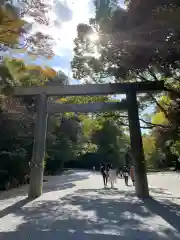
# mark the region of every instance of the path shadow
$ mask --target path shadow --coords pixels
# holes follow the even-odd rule
[[[155,193],[165,196],[172,196],[172,194],[168,192],[167,193],[167,189],[161,188],[155,188],[149,187],[149,191],[153,193]]]
[[[72,173],[72,174],[65,176],[57,176],[52,179],[44,184],[43,194],[44,193],[56,191],[62,191],[66,189],[72,188],[76,186],[75,182],[83,180],[88,179],[90,174],[78,174]],[[13,213],[22,207],[26,204],[32,200],[27,198],[27,193],[26,193],[23,188],[21,192],[21,189],[13,189],[12,193],[13,193],[17,190],[17,194],[11,194],[11,191],[7,191],[4,196],[2,195],[0,199],[0,202],[6,202],[4,203],[8,205],[4,209],[0,210],[0,218],[2,218],[7,215]],[[18,200],[15,198],[18,197]],[[8,197],[5,196],[8,195]]]
[[[23,240],[25,235],[27,239],[36,240],[39,238],[57,240],[55,239],[69,240],[67,239],[80,240],[115,240],[119,239],[124,240],[147,239],[168,240],[166,239],[176,240],[180,239],[180,235],[172,228],[152,221],[156,215],[155,209],[149,206],[150,204],[139,199],[132,195],[129,195],[124,191],[113,189],[108,191],[104,189],[80,189],[56,201],[36,201],[23,207],[15,212],[16,216],[16,219],[20,219],[19,224],[13,232],[0,232],[0,239],[7,240],[12,240],[16,239]],[[156,208],[154,203],[154,208]]]
[[[44,183],[43,189],[43,193],[56,191],[63,190],[68,188],[72,188],[76,186],[76,182],[85,180],[89,178],[90,174],[86,173],[86,175],[84,172],[84,174],[80,172],[79,174],[77,173],[73,173],[61,176],[56,176],[51,179],[51,180]]]
[[[45,193],[55,191],[62,190],[76,186],[75,182],[84,180],[89,178],[90,174],[90,172],[85,172],[83,175],[83,172],[81,172],[77,173],[73,172],[69,174],[68,174],[52,176],[49,177],[45,176],[44,177],[45,182],[43,184],[43,193]],[[3,200],[3,201],[8,199],[11,198],[23,196],[27,196],[28,189],[29,185],[24,185],[24,186],[6,191],[0,192],[0,201]]]
[[[145,206],[153,213],[158,215],[164,219],[167,222],[171,225],[178,231],[180,232],[180,205],[178,205],[170,201],[171,200],[164,199],[164,201],[158,201],[155,199],[151,197],[147,199],[144,199],[143,201]]]
[[[17,202],[14,204],[0,211],[0,218],[2,218],[9,214],[15,213],[17,211],[22,207],[28,203],[32,201],[31,200],[27,198],[23,199],[18,202]]]

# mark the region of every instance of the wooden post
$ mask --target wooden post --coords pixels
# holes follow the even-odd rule
[[[146,173],[145,164],[144,154],[142,140],[140,127],[139,116],[137,100],[135,91],[129,91],[127,94],[128,107],[129,125],[131,142],[131,146],[134,164],[135,174],[135,183],[136,195],[139,197],[148,197],[149,193],[147,177]]]
[[[35,128],[35,133],[34,140],[33,153],[31,162],[30,183],[28,198],[34,198],[38,197],[42,194],[43,180],[43,172],[44,168],[43,163],[45,155],[46,136],[47,122],[47,98],[46,94],[42,94],[40,95],[39,95],[37,111],[37,114]]]

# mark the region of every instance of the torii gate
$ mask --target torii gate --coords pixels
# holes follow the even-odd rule
[[[28,88],[20,87],[15,87],[13,95],[17,97],[28,96],[38,96],[39,98],[36,123],[35,128],[34,144],[31,165],[30,180],[29,195],[28,193],[29,198],[34,198],[38,197],[42,194],[43,178],[43,162],[45,155],[47,120],[48,113],[81,112],[85,113],[87,112],[91,112],[119,110],[127,110],[128,112],[131,146],[134,162],[136,181],[136,195],[140,197],[145,197],[149,196],[148,184],[147,179],[142,141],[138,112],[138,106],[136,94],[139,93],[151,91],[160,91],[164,90],[164,84],[163,80],[158,82],[121,83],[103,84],[87,84],[83,85],[49,86],[27,87]],[[103,95],[109,95],[112,94],[126,94],[126,100],[121,102],[92,103],[86,104],[64,104],[54,103],[48,104],[48,96],[59,96],[63,97],[72,96],[84,96],[88,95],[92,96]]]

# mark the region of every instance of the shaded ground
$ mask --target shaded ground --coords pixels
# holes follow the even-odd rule
[[[149,175],[149,181],[152,198],[143,201],[135,197],[133,186],[125,187],[123,180],[119,179],[117,189],[102,189],[102,180],[99,174],[79,171],[79,172],[68,175],[54,177],[46,183],[44,193],[41,197],[34,201],[30,202],[26,201],[26,196],[22,194],[25,189],[21,189],[21,194],[17,193],[16,198],[14,193],[13,198],[9,197],[5,200],[1,200],[0,205],[2,209],[0,213],[0,239],[7,240],[15,239],[20,240],[28,239],[35,240],[39,238],[57,240],[64,239],[83,240],[90,239],[94,240],[99,239],[107,240],[126,239],[158,239],[162,240],[169,239],[173,240],[180,239],[180,192],[177,186],[180,184],[180,178],[175,174],[153,174]],[[12,203],[12,199],[16,202]]]

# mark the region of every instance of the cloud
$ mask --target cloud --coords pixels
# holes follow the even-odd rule
[[[56,42],[54,48],[54,52],[55,50],[56,54],[61,55],[64,48],[67,49],[71,49],[72,52],[73,46],[73,41],[76,36],[76,29],[78,24],[81,23],[88,23],[90,17],[92,16],[93,12],[93,11],[90,4],[91,0],[76,0],[72,1],[68,0],[70,1],[66,1],[66,8],[69,7],[69,8],[72,13],[72,17],[70,21],[62,21],[61,24],[61,28],[56,29],[59,31],[59,38]],[[63,0],[58,0],[61,1]]]
[[[54,4],[53,9],[53,11],[57,18],[56,20],[64,22],[67,22],[72,20],[73,15],[72,8],[71,10],[65,1],[64,5],[62,2],[58,1],[57,0]]]
[[[41,32],[50,35],[53,39],[53,46],[52,46],[55,56],[52,60],[48,61],[40,61],[47,64],[57,68],[57,66],[62,66],[63,68],[66,63],[68,70],[73,56],[73,41],[76,36],[76,28],[79,23],[88,23],[89,19],[93,13],[93,7],[92,0],[45,0],[51,7],[48,12],[47,16],[50,21],[50,25],[48,26],[35,22],[32,17],[26,16],[26,20],[33,24],[31,32],[32,34],[40,31]],[[35,62],[39,62],[38,60]]]

